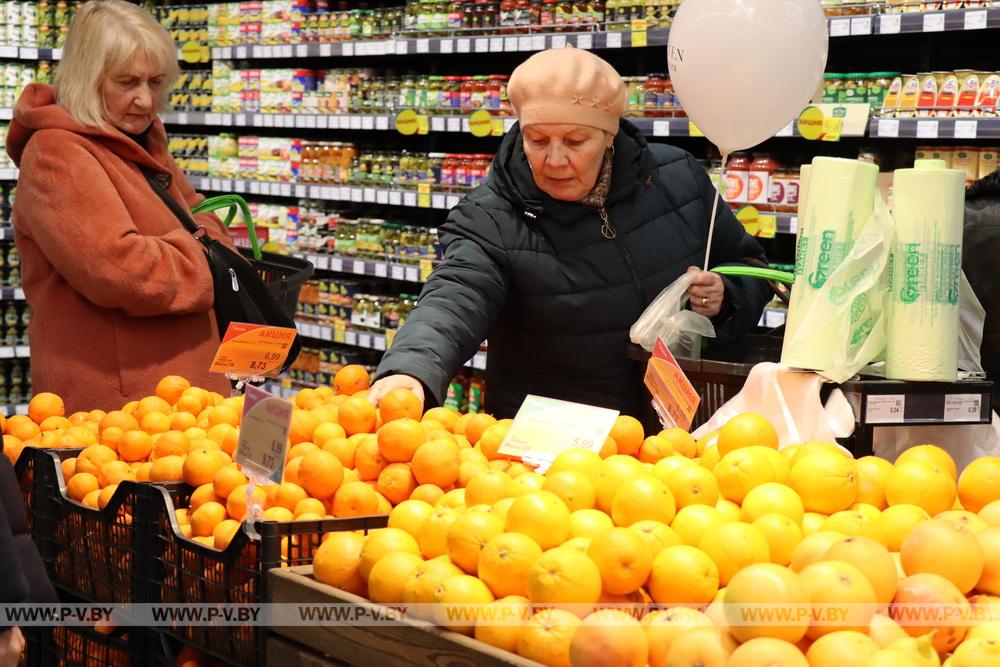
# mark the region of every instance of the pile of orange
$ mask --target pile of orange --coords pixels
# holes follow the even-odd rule
[[[684,432],[668,431],[646,439],[637,421],[621,417],[602,456],[585,450],[564,451],[543,475],[496,453],[508,423],[468,417],[463,432],[429,438],[416,447],[409,437],[420,425],[407,422],[375,436],[386,462],[409,459],[412,473],[429,445],[457,444],[457,467],[436,465],[440,493],[415,494],[423,480],[413,479],[410,496],[391,509],[388,528],[364,536],[349,532],[328,535],[314,558],[316,579],[383,604],[435,603],[414,608],[438,624],[547,665],[727,665],[939,664],[950,655],[953,667],[992,663],[1000,652],[1000,623],[970,629],[969,618],[943,618],[938,624],[914,623],[903,609],[913,605],[1000,606],[1000,541],[1000,458],[980,458],[960,474],[945,450],[929,444],[910,449],[893,464],[870,456],[856,460],[836,444],[812,442],[780,449],[775,429],[760,415],[743,414],[697,443]],[[771,624],[742,622],[741,608],[778,604],[798,610],[800,621]],[[474,622],[476,608],[492,609],[506,623]],[[465,605],[465,615],[448,611]]]

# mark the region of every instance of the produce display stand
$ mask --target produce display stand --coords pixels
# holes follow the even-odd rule
[[[267,639],[267,665],[280,665],[284,667],[349,667],[349,663],[342,662],[321,654],[312,649],[274,635]]]
[[[541,667],[537,663],[493,647],[461,634],[445,630],[427,623],[402,618],[401,622],[376,626],[326,625],[290,627],[275,627],[270,630],[276,634],[310,648],[334,661],[343,661],[355,667],[411,666],[486,667]],[[268,603],[347,603],[368,609],[371,617],[385,618],[392,612],[386,607],[316,581],[312,575],[312,565],[271,570]]]

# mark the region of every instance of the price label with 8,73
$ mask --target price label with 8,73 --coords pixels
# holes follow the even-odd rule
[[[275,327],[232,322],[229,326],[209,370],[215,372],[238,377],[265,377],[277,375],[288,355],[297,332],[294,328]]]

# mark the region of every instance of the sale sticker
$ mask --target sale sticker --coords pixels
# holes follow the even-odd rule
[[[573,447],[584,448],[598,453],[603,446],[620,412],[614,410],[532,395],[528,395],[522,404],[505,438],[498,449],[498,453],[516,457],[546,467],[560,452]]]
[[[274,377],[279,374],[297,334],[297,329],[232,322],[229,326],[210,367],[209,371],[240,377]]]
[[[240,466],[259,482],[268,481],[276,484],[281,483],[288,444],[288,435],[293,408],[291,403],[275,396],[250,384],[245,395],[240,431],[235,460]]]
[[[489,136],[492,132],[492,117],[489,111],[485,109],[480,109],[471,114],[468,120],[469,130],[471,134],[477,137],[484,137]]]
[[[673,355],[661,339],[658,337],[648,364],[644,381],[653,397],[654,406],[666,428],[677,427],[689,430],[700,403],[700,397]]]

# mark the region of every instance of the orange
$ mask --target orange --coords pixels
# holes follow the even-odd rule
[[[152,458],[158,458],[166,456],[183,456],[187,454],[190,448],[190,444],[187,437],[183,432],[175,430],[169,430],[161,435],[156,441],[153,448],[153,454]]]
[[[246,517],[249,507],[249,502],[248,495],[249,485],[245,484],[236,487],[229,495],[226,500],[226,509],[229,517],[241,522]],[[254,486],[252,492],[252,500],[258,505],[262,512],[266,499],[266,492],[260,487]]]
[[[408,604],[417,603],[433,603],[435,592],[442,582],[449,577],[462,574],[461,570],[449,562],[447,558],[436,558],[424,562],[418,565],[415,572],[404,585],[403,594],[403,601]],[[433,620],[433,613],[426,609],[417,609],[412,615],[425,620]]]
[[[23,442],[38,437],[41,433],[39,426],[32,421],[29,416],[21,415],[15,415],[8,419],[5,426],[5,434],[14,436]]]
[[[434,558],[447,554],[448,550],[447,537],[449,530],[460,515],[460,511],[450,507],[436,506],[434,510],[421,524],[416,536],[424,558]]]
[[[563,470],[554,473],[550,472],[546,477],[542,487],[543,490],[549,491],[561,498],[571,512],[593,508],[596,503],[596,492],[590,479],[582,473],[568,470]]]
[[[419,500],[408,499],[396,505],[389,514],[388,526],[401,529],[416,537],[424,520],[434,512],[434,507],[429,503]]]
[[[170,429],[170,418],[166,413],[158,412],[149,412],[144,416],[140,422],[140,428],[144,431],[150,434],[159,433],[164,433]]]
[[[154,462],[144,462],[142,463],[133,463],[136,479],[137,482],[146,482],[151,481],[149,476]]]
[[[316,450],[304,456],[298,471],[299,484],[310,496],[323,500],[327,499],[333,496],[341,486],[343,479],[343,465],[335,455],[322,450]]]
[[[419,446],[412,456],[411,469],[418,484],[433,484],[445,488],[454,485],[458,478],[460,463],[459,449],[456,443],[441,439],[427,442]]]
[[[863,665],[870,656],[880,649],[879,645],[870,637],[863,633],[855,631],[839,631],[823,635],[810,646],[806,654],[806,658],[810,667],[844,667],[848,665]]]
[[[408,464],[404,463],[392,463],[382,470],[377,481],[377,490],[390,501],[393,505],[398,504],[409,498],[418,485]]]
[[[218,443],[223,451],[233,457],[238,444],[239,434],[239,429],[231,424],[222,423],[211,427],[207,433],[207,437]]]
[[[491,590],[496,597],[528,594],[528,574],[532,566],[542,555],[542,550],[535,541],[523,534],[506,532],[494,537],[481,547],[477,564],[477,575]]]
[[[488,618],[497,619],[501,622],[493,623],[486,620],[477,623],[474,634],[475,639],[489,645],[512,653],[516,652],[518,640],[523,631],[523,625],[531,616],[530,602],[524,596],[506,596],[495,601],[489,606],[493,610]],[[518,619],[522,623],[514,623]]]
[[[366,591],[366,584],[359,571],[362,550],[366,540],[364,536],[351,532],[336,532],[327,536],[315,553],[313,561],[313,575],[319,581],[357,595],[364,595]]]
[[[889,475],[893,469],[893,465],[884,459],[874,456],[866,456],[857,460],[857,466],[859,481],[859,487],[856,501],[866,503],[884,510],[887,506],[885,495],[885,486]]]
[[[601,462],[595,486],[597,494],[597,508],[610,514],[614,497],[620,487],[627,482],[643,475],[643,464],[633,457],[622,455],[612,455]]]
[[[801,497],[805,511],[831,514],[849,508],[856,500],[859,487],[857,464],[853,459],[832,451],[817,451],[803,455],[805,445],[793,459],[788,479],[788,485]]]
[[[729,634],[718,628],[705,628],[697,627],[690,631],[682,634],[673,643],[667,656],[667,665],[717,667],[727,666],[730,657],[737,645]]]
[[[641,623],[647,635],[649,653],[648,658],[650,667],[667,667],[667,656],[674,642],[687,632],[696,628],[713,628],[712,621],[700,611],[684,607],[673,607],[668,609],[653,611],[642,618]]]
[[[990,525],[976,514],[966,510],[956,510],[947,511],[937,515],[933,518],[948,521],[965,528],[974,533],[978,533],[988,528]]]
[[[186,379],[180,376],[174,375],[169,375],[162,378],[157,385],[155,391],[155,395],[172,405],[176,404],[185,390],[191,388],[191,383]]]
[[[742,503],[751,489],[766,483],[779,481],[771,462],[766,452],[774,452],[758,446],[749,446],[732,451],[725,455],[715,467],[713,473],[718,483],[719,491],[721,496],[737,504]]]
[[[109,504],[113,496],[117,490],[117,485],[110,485],[103,488],[100,493],[98,499],[98,509],[104,509]]]
[[[432,420],[438,422],[444,426],[449,432],[453,432],[453,428],[456,422],[459,418],[459,413],[453,410],[441,407],[437,407],[429,410],[424,414],[421,420],[426,421]]]
[[[116,452],[117,452],[119,444],[125,432],[119,427],[109,427],[100,433],[100,444],[102,444],[109,447]]]
[[[443,497],[444,491],[435,485],[419,485],[411,494],[410,499],[423,501],[433,506]]]
[[[955,649],[950,659],[951,667],[979,667],[983,665],[991,665],[1000,664],[1000,638],[983,637],[965,641]]]
[[[579,616],[590,612],[590,606],[598,602],[601,596],[602,584],[601,571],[591,558],[575,550],[566,548],[557,548],[542,553],[529,569],[527,579],[528,598],[536,605],[547,605],[557,607],[561,605],[570,605],[570,609]]]
[[[360,438],[365,436],[363,435],[349,439],[336,437],[328,439],[322,447],[323,450],[331,453],[338,457],[342,464],[346,468],[354,468],[355,464],[356,448]]]
[[[881,606],[888,605],[892,600],[897,589],[898,578],[895,564],[888,550],[881,544],[869,538],[860,536],[852,536],[835,543],[826,553],[824,559],[840,561],[852,564],[865,575],[874,590],[876,602]]]
[[[734,522],[712,527],[703,536],[697,548],[703,551],[714,561],[719,570],[720,585],[726,586],[735,573],[747,566],[756,563],[768,563],[770,558],[769,547],[767,541],[758,529],[748,524]]]
[[[626,527],[643,520],[654,520],[669,525],[676,513],[675,501],[672,494],[666,485],[654,477],[644,477],[626,482],[616,491],[612,504],[611,515],[616,525]]]
[[[859,632],[866,632],[875,613],[877,603],[874,589],[863,572],[850,563],[832,560],[821,560],[805,567],[798,574],[798,579],[806,593],[806,600],[813,604],[813,623],[806,633],[809,638],[814,640],[824,635],[840,630],[853,630]],[[837,612],[820,616],[832,609]]]
[[[376,410],[365,398],[350,397],[339,406],[338,419],[340,425],[348,436],[363,433],[370,433],[374,431],[376,424]]]
[[[777,513],[767,513],[750,522],[765,538],[768,543],[770,562],[784,566],[789,565],[795,549],[803,538],[801,526],[785,515]]]
[[[624,415],[620,415],[616,419],[609,436],[616,441],[618,454],[631,455],[635,455],[641,449],[645,437],[644,430],[641,423],[633,417]]]
[[[898,552],[905,538],[913,527],[932,518],[923,508],[909,504],[900,504],[886,508],[880,516],[877,522],[877,529],[882,536],[888,549],[893,552]]]
[[[66,495],[70,498],[82,503],[83,498],[93,491],[99,491],[100,487],[99,480],[95,475],[85,472],[77,472],[66,484]]]
[[[355,467],[360,479],[364,481],[374,481],[389,462],[380,452],[376,436],[366,435],[357,441],[355,452]]]
[[[497,423],[497,420],[491,415],[484,413],[479,413],[471,416],[464,426],[463,433],[472,445],[475,445],[483,435],[487,428]]]
[[[678,454],[690,459],[700,455],[696,441],[693,438],[686,430],[674,427],[662,430],[657,436],[665,439],[671,446],[674,453]]]
[[[662,459],[672,456],[674,453],[673,445],[665,438],[659,435],[656,435],[645,438],[636,456],[642,462],[655,463]]]
[[[558,546],[569,538],[570,511],[560,497],[548,491],[539,490],[527,493],[517,498],[511,506],[506,516],[506,531],[522,533],[532,538],[545,550]]]
[[[369,574],[367,578],[369,600],[380,603],[402,603],[405,585],[408,580],[413,577],[419,567],[423,562],[420,556],[409,551],[397,551],[399,552],[385,554],[373,565],[369,569]],[[364,546],[361,553],[364,554]]]
[[[157,459],[151,466],[148,472],[149,480],[153,482],[178,482],[183,481],[183,469],[184,457],[173,455],[169,455]]]
[[[377,494],[373,489],[363,482],[351,482],[340,486],[333,498],[332,514],[338,518],[373,515],[377,513],[378,505]]]
[[[119,460],[114,450],[106,446],[98,444],[88,445],[79,455],[76,470],[78,472],[90,472],[96,475],[100,468],[106,463]],[[88,464],[93,467],[87,467]]]
[[[370,377],[367,369],[360,365],[353,364],[345,366],[338,370],[335,376],[333,385],[337,394],[341,394],[352,395],[358,392],[369,389],[370,385]]]
[[[591,537],[596,534],[610,528],[614,527],[614,523],[608,515],[595,509],[582,509],[571,512],[569,524],[570,534],[570,538],[583,537]]]
[[[965,595],[972,590],[981,577],[984,567],[984,554],[976,535],[967,529],[942,520],[934,520],[915,525],[904,540],[900,548],[901,563],[906,574],[929,573],[940,575],[952,583]]]
[[[934,649],[940,654],[954,650],[964,639],[969,629],[968,619],[971,609],[969,603],[959,590],[951,582],[937,574],[929,573],[922,573],[908,576],[900,580],[890,613],[891,617],[896,620],[905,632],[912,637],[919,637],[933,632],[932,641]],[[915,619],[912,607],[933,609],[940,606],[947,608],[948,612],[941,617],[941,625],[932,625],[926,615],[917,615]],[[909,613],[903,610],[908,607],[912,608]]]
[[[750,640],[736,648],[729,658],[728,667],[758,667],[762,665],[773,665],[783,667],[811,667],[800,649],[794,644],[784,641],[767,637],[759,637]]]
[[[719,499],[719,487],[716,479],[711,472],[699,466],[692,464],[673,467],[670,471],[658,473],[654,466],[653,474],[667,485],[674,498],[678,509],[697,504],[714,506]],[[660,470],[665,471],[667,466],[661,466]]]
[[[984,555],[984,567],[979,580],[976,585],[976,590],[995,595],[1000,594],[1000,527],[990,527],[976,534]]]
[[[221,498],[228,498],[234,489],[240,486],[249,483],[247,477],[235,466],[226,465],[217,470],[212,479],[213,488],[215,495]]]
[[[729,419],[719,432],[717,442],[718,451],[722,457],[739,448],[755,445],[758,445],[778,450],[778,439],[777,432],[766,418],[756,413],[743,413]]]
[[[56,394],[49,392],[41,392],[34,395],[29,403],[28,410],[28,417],[37,424],[40,424],[49,417],[61,417],[65,415],[65,407],[62,398]]]
[[[171,415],[169,425],[171,430],[184,431],[197,425],[197,418],[192,414],[185,412],[176,412]]]
[[[118,444],[118,454],[124,461],[142,461],[148,458],[153,449],[153,443],[151,437],[146,432],[139,430],[125,431],[121,439]]]
[[[902,452],[894,462],[894,466],[909,462],[919,462],[940,468],[947,473],[952,480],[957,480],[958,476],[956,464],[948,452],[939,446],[927,444],[910,447]]]
[[[295,516],[291,511],[284,507],[273,506],[263,511],[262,516],[264,521],[287,522],[295,520]]]
[[[362,577],[367,581],[373,567],[383,558],[391,554],[405,552],[419,557],[420,549],[416,540],[408,533],[398,528],[386,528],[375,531],[368,536],[361,551],[358,570]]]
[[[467,512],[456,519],[451,525],[446,533],[447,551],[450,560],[468,574],[474,575],[477,573],[480,556],[483,549],[492,539],[504,532],[504,520],[493,514],[482,512]]]
[[[658,553],[653,560],[649,576],[648,589],[653,600],[663,606],[702,606],[712,601],[719,588],[719,570],[710,557],[700,550],[690,546],[679,544],[667,547]]]
[[[818,561],[824,560],[826,554],[832,546],[848,536],[841,533],[830,531],[820,531],[805,536],[793,550],[789,566],[794,572],[799,572],[807,566]]]
[[[122,411],[110,411],[99,421],[99,429],[102,433],[106,428],[115,427],[122,429],[124,431],[139,429],[139,422],[134,416]]]
[[[876,644],[880,648],[885,648],[897,640],[910,637],[901,627],[898,623],[887,615],[888,611],[882,613],[878,613],[873,617],[868,630],[868,635]],[[830,633],[836,635],[839,633]]]
[[[64,480],[68,480],[74,474],[77,460],[76,457],[71,457],[63,460],[60,465]],[[12,438],[11,436],[4,436],[5,439]],[[20,445],[20,443],[16,441],[15,445]]]
[[[977,458],[970,463],[962,472],[958,479],[958,494],[963,508],[973,512],[978,512],[990,503],[1000,498],[1000,457],[990,456]]]
[[[195,487],[211,483],[219,469],[231,463],[230,457],[219,450],[203,449],[192,450],[186,455],[183,467],[184,481],[191,486]]]
[[[379,451],[383,458],[390,462],[410,462],[418,448],[427,442],[427,434],[422,424],[414,419],[402,418],[384,425],[377,431],[377,439]]]
[[[727,521],[715,507],[704,505],[690,505],[679,510],[670,526],[684,545],[697,546],[705,533],[711,527],[723,524]]]
[[[763,484],[751,490],[744,499],[742,506],[742,520],[752,522],[759,517],[771,513],[783,514],[800,525],[804,514],[804,507],[801,499],[792,488],[783,484],[772,482]]]
[[[420,400],[411,390],[404,388],[397,388],[391,390],[384,395],[379,403],[378,408],[383,424],[399,419],[406,418],[420,420],[423,413],[423,406]]]
[[[212,532],[213,544],[214,548],[218,550],[225,550],[240,529],[241,522],[231,519],[225,519],[215,526]]]
[[[574,665],[619,665],[625,667],[646,667],[648,654],[648,642],[644,629],[637,620],[623,611],[616,609],[603,609],[588,615],[573,635],[570,645],[570,662]]]
[[[60,416],[52,416],[46,418],[38,424],[42,432],[61,430],[64,431],[73,425],[68,418]]]
[[[148,414],[152,412],[157,412],[165,414],[172,412],[172,407],[168,402],[157,396],[147,396],[140,400],[131,414],[141,423],[142,419]]]
[[[788,568],[772,563],[757,563],[749,566],[734,575],[726,587],[723,599],[724,607],[724,616],[729,626],[729,632],[741,643],[755,638],[768,637],[794,643],[806,635],[809,624],[809,603],[808,593],[801,582],[801,578]],[[774,605],[781,610],[782,618],[795,619],[796,622],[789,622],[776,626],[771,626],[760,623],[746,623],[747,609],[753,609],[758,605]]]
[[[499,454],[499,449],[501,445],[506,437],[511,425],[509,420],[504,420],[487,427],[477,442],[476,446],[484,455],[489,461],[505,459],[509,457]]]
[[[227,512],[225,506],[218,502],[210,501],[201,505],[190,514],[190,522],[192,529],[192,535],[197,536],[206,537],[211,535],[216,525],[227,518]]]
[[[600,573],[604,592],[614,594],[628,594],[639,588],[649,576],[652,566],[652,558],[650,551],[642,537],[635,531],[625,528],[616,527],[604,531],[593,536],[586,554],[597,566]]]
[[[323,403],[323,399],[317,394],[315,389],[309,388],[304,388],[298,391],[294,399],[296,407],[303,409],[310,410],[314,407],[317,407]]]
[[[308,514],[315,514],[323,517],[327,512],[327,508],[322,502],[317,499],[311,498],[306,498],[297,503],[293,510],[293,518],[298,519],[301,515]]]
[[[465,499],[465,489],[458,488],[447,492],[440,498],[436,504],[439,507],[446,507],[458,510],[464,510],[468,508]]]
[[[517,654],[522,657],[551,667],[567,667],[571,666],[570,647],[572,638],[580,626],[580,618],[569,612],[559,609],[545,609],[532,616],[525,622],[517,641]]]
[[[889,505],[910,504],[920,506],[933,516],[952,508],[957,496],[957,487],[954,479],[947,470],[935,464],[912,459],[895,465],[886,482],[886,498]]]
[[[101,491],[99,490],[93,490],[84,496],[81,502],[84,506],[94,509],[99,509],[99,499]]]
[[[619,453],[617,444],[612,437],[607,437],[599,453],[600,459],[606,459]]]

